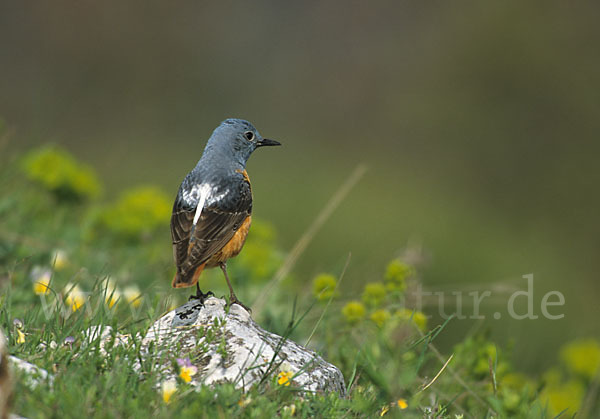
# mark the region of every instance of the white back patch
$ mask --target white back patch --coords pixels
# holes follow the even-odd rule
[[[210,186],[207,184],[201,184],[198,189],[198,202],[195,213],[193,221],[193,225],[195,226],[200,218],[203,207],[208,197],[211,190]]]

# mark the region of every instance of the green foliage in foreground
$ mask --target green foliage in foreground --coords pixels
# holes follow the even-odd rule
[[[563,417],[600,415],[594,391],[600,365],[600,345],[594,340],[568,343],[561,352],[560,364],[537,381],[514,370],[507,351],[500,350],[482,334],[467,337],[451,354],[439,354],[434,345],[436,336],[445,332],[444,325],[428,325],[426,314],[412,309],[409,291],[419,284],[418,268],[400,257],[390,262],[379,279],[366,283],[362,294],[355,300],[340,302],[343,275],[321,274],[306,289],[312,292],[290,302],[291,281],[284,281],[257,322],[281,335],[291,319],[301,318],[290,337],[301,344],[307,344],[343,370],[349,395],[307,394],[294,386],[293,377],[274,376],[244,394],[230,384],[195,389],[188,385],[186,376],[195,372],[181,368],[177,382],[167,386],[151,363],[142,362],[143,378],[132,370],[139,359],[139,335],[164,312],[184,301],[187,295],[169,288],[172,267],[168,229],[170,203],[163,192],[149,186],[125,192],[114,204],[93,201],[101,188],[90,168],[79,164],[64,151],[49,148],[34,152],[18,162],[8,162],[0,174],[0,326],[7,336],[12,354],[49,371],[54,378],[34,386],[26,376],[17,376],[13,411],[27,417],[236,417],[397,417],[554,417],[562,412]],[[245,278],[238,283],[237,295],[257,296],[282,261],[271,226],[255,223],[243,253],[231,263],[232,278]],[[131,336],[131,345],[106,347],[102,356],[98,341],[86,342],[81,332],[93,325],[108,325],[119,333]],[[207,271],[208,288],[223,286]]]

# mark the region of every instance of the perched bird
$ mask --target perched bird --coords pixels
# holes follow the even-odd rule
[[[252,124],[247,121],[239,119],[227,119],[216,128],[209,139],[202,155],[196,166],[184,179],[180,187],[174,204],[171,222],[171,228],[174,257],[177,271],[171,285],[176,288],[197,286],[196,298],[203,300],[211,293],[203,294],[197,282],[204,269],[219,266],[223,272],[230,291],[230,304],[236,303],[246,308],[237,298],[234,292],[226,270],[226,261],[240,253],[251,225],[252,199],[251,184],[245,168],[247,160],[257,147],[281,145],[276,141],[263,138]]]

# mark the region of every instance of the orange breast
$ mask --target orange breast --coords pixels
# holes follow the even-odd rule
[[[219,263],[224,262],[228,259],[234,257],[239,254],[245,242],[251,223],[251,216],[248,216],[228,243],[219,251],[212,256],[206,263],[206,267],[214,267],[219,265]]]
[[[246,181],[247,181],[250,186],[251,184],[249,177],[249,176],[246,170],[245,169],[241,171],[240,170],[236,170],[236,172],[241,173]]]

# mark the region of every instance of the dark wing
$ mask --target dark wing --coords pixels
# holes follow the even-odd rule
[[[245,178],[237,183],[237,190],[229,188],[229,193],[218,202],[206,204],[195,227],[193,225],[193,220],[195,213],[195,208],[186,208],[183,202],[178,199],[175,204],[171,221],[171,227],[175,260],[180,277],[185,283],[188,276],[192,275],[196,269],[226,245],[245,220],[251,214],[252,206],[252,196],[249,182]]]
[[[178,198],[175,202],[172,213],[171,222],[171,231],[173,246],[173,251],[175,263],[177,267],[180,267],[187,258],[189,242],[193,224],[193,220],[195,213],[195,209],[185,206],[182,200]]]

